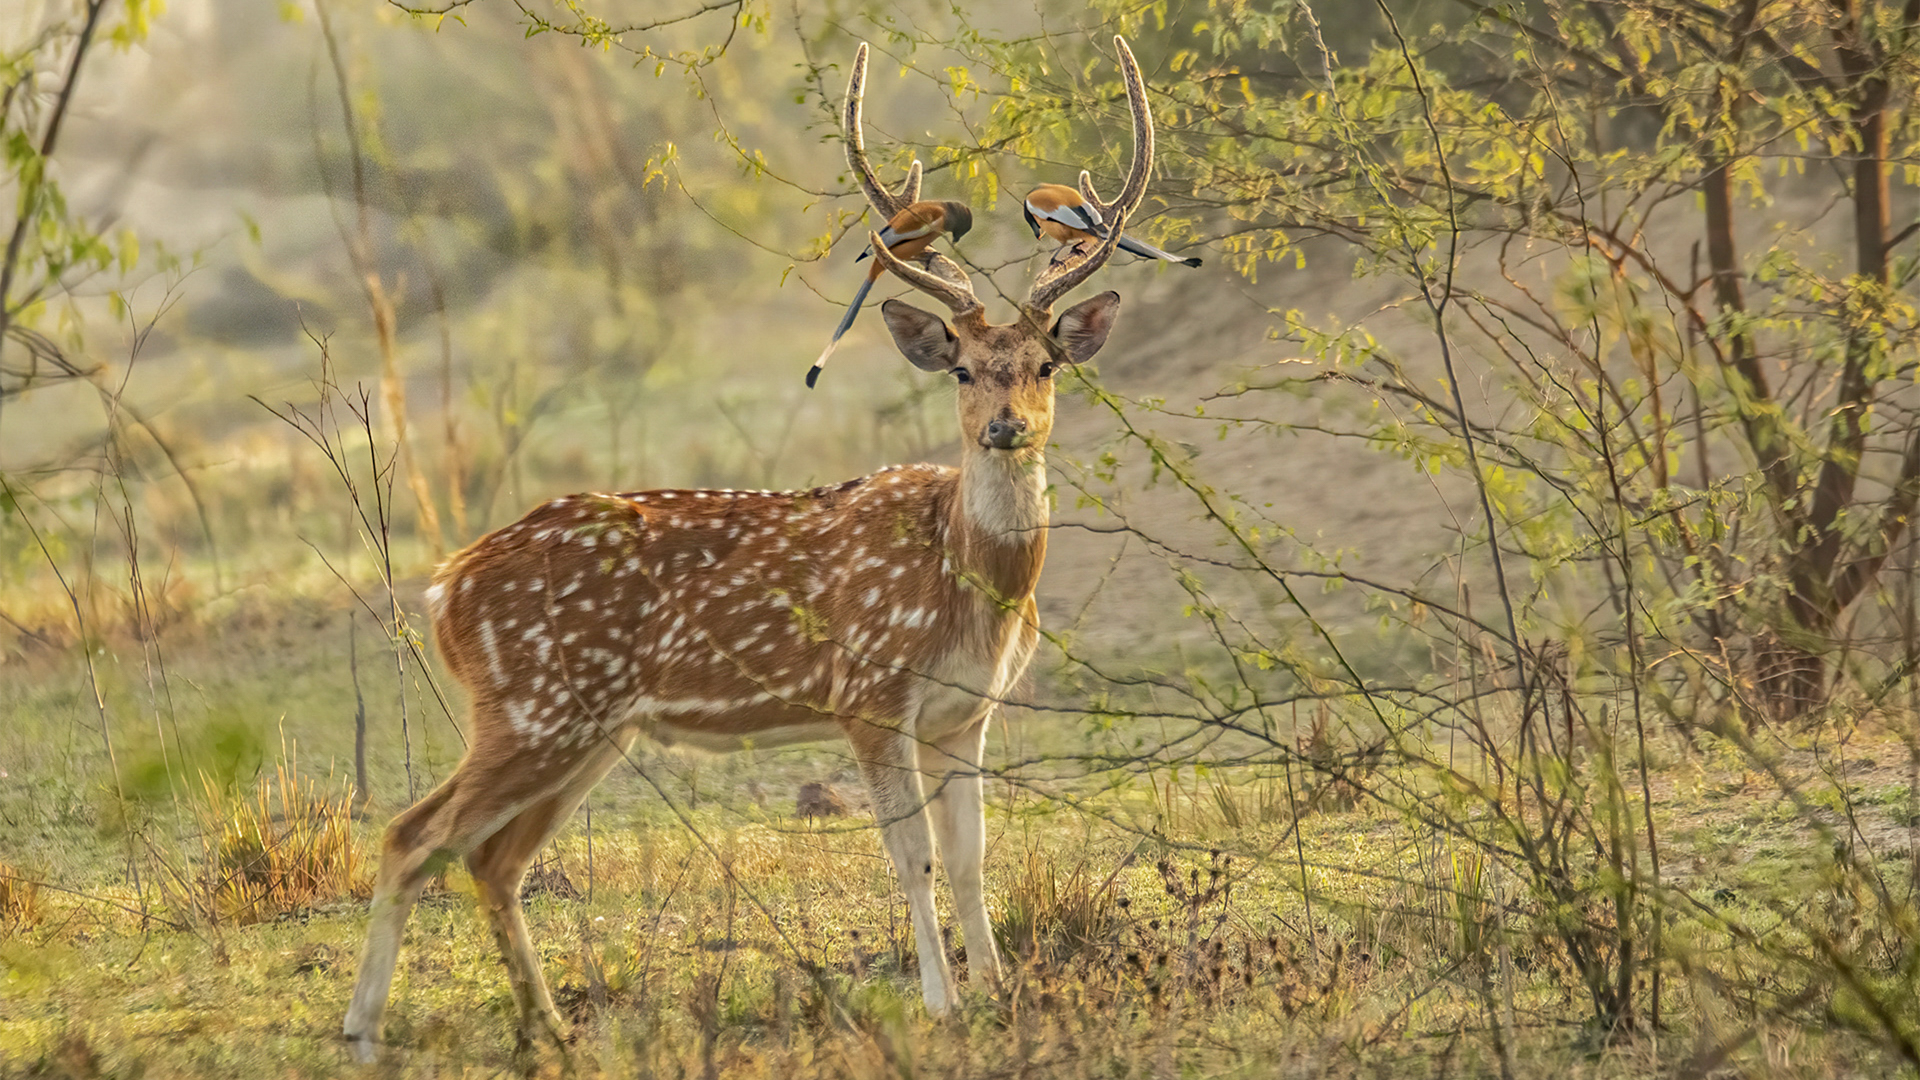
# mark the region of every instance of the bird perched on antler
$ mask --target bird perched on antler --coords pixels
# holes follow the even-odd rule
[[[877,236],[877,242],[902,263],[919,258],[943,234],[958,239],[970,230],[973,221],[970,208],[957,201],[917,201],[897,212]],[[875,261],[828,344],[808,372],[806,382],[809,388],[813,387],[826,361],[854,321],[871,289],[886,270],[882,263]],[[870,246],[856,258],[856,262],[871,257],[872,250]]]
[[[1044,184],[1027,194],[1023,209],[1023,216],[1037,238],[1043,234],[1064,245],[1078,245],[1084,242],[1104,240],[1108,234],[1108,227],[1098,208],[1088,203],[1080,191],[1064,185]],[[1161,260],[1197,268],[1203,261],[1197,257],[1180,257],[1128,237],[1123,234],[1116,243],[1120,249],[1145,258]]]

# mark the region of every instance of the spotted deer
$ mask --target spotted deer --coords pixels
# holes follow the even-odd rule
[[[871,235],[874,255],[899,279],[947,305],[953,322],[892,299],[882,311],[896,345],[917,368],[956,379],[961,466],[896,465],[844,483],[801,491],[670,490],[559,497],[445,560],[427,591],[427,606],[444,663],[471,695],[470,746],[453,775],[387,827],[359,976],[343,1027],[357,1057],[372,1059],[407,917],[428,878],[453,859],[463,859],[508,968],[524,1047],[534,1036],[564,1037],[517,899],[530,860],[639,736],[713,751],[843,737],[851,744],[911,914],[925,1005],[937,1014],[956,999],[933,900],[934,850],[942,851],[973,983],[992,985],[1001,971],[983,895],[984,824],[980,770],[988,721],[1029,662],[1039,635],[1034,593],[1047,547],[1046,445],[1052,428],[1056,373],[1095,355],[1110,334],[1120,299],[1107,291],[1052,317],[1053,304],[1106,263],[1148,180],[1153,135],[1140,71],[1125,43],[1115,38],[1134,123],[1132,166],[1115,203],[1100,202],[1083,172],[1080,186],[1113,226],[1105,243],[1054,262],[1039,273],[1013,324],[990,325],[964,271],[936,252],[902,263]],[[867,47],[861,44],[853,64],[843,119],[848,162],[881,222],[918,198],[918,162],[898,195],[882,187],[868,162],[860,130]]]

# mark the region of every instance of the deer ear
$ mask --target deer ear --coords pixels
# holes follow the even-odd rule
[[[1103,346],[1117,316],[1120,299],[1118,292],[1106,291],[1076,305],[1064,313],[1053,326],[1050,334],[1074,363],[1082,363],[1091,359]]]
[[[919,369],[932,372],[943,372],[952,368],[957,358],[957,339],[942,318],[897,300],[889,300],[882,305],[882,315],[899,350]]]

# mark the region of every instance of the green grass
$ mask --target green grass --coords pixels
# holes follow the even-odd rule
[[[1661,1030],[1607,1035],[1590,1027],[1578,982],[1511,864],[1299,773],[1291,802],[1282,772],[1156,769],[1123,784],[1073,766],[1074,756],[1131,738],[1065,717],[1034,716],[1015,733],[1020,758],[1050,762],[990,782],[988,890],[1002,940],[1021,960],[997,996],[969,995],[953,1017],[932,1020],[920,1009],[910,927],[874,830],[863,817],[805,822],[792,816],[794,793],[810,779],[853,785],[850,758],[837,744],[693,759],[642,751],[635,759],[689,818],[690,830],[634,770],[618,770],[551,849],[529,888],[527,915],[557,999],[576,1030],[570,1053],[515,1058],[505,975],[459,871],[425,899],[410,925],[388,1018],[388,1076],[492,1075],[514,1069],[614,1076],[1498,1076],[1502,1046],[1518,1076],[1677,1076],[1727,1042],[1725,1068],[1751,1077],[1886,1076],[1897,1066],[1862,1006],[1835,990],[1791,1004],[1750,969],[1806,947],[1809,905],[1841,887],[1821,836],[1725,754],[1674,755],[1653,777],[1672,895]],[[350,824],[359,860],[340,885],[249,911],[193,904],[191,887],[224,864],[217,837],[245,812],[268,842],[301,813],[276,801],[290,767],[310,794],[345,801],[355,699],[344,612],[310,608],[201,626],[162,653],[151,683],[138,647],[122,643],[95,657],[119,778],[111,771],[85,669],[68,653],[30,656],[0,688],[1,862],[43,885],[26,911],[0,919],[0,1076],[320,1076],[352,1072],[337,1033],[352,985],[378,832],[408,791],[391,654],[361,626],[359,671],[371,727],[373,808]],[[462,744],[424,684],[408,683],[415,788],[446,775]],[[1881,828],[1905,810],[1904,750],[1889,742],[1871,776],[1850,776],[1858,812]],[[1894,955],[1868,977],[1896,1002],[1912,998],[1887,982],[1905,961]],[[1907,853],[1886,849],[1878,866],[1898,880]],[[1721,917],[1773,936],[1747,943]],[[1408,779],[1384,765],[1370,783]],[[1015,756],[996,737],[989,762]]]

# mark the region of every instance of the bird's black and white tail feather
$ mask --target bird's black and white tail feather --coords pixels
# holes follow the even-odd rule
[[[1120,249],[1144,258],[1161,260],[1192,267],[1202,266],[1202,259],[1198,257],[1180,257],[1136,240],[1123,234],[1117,244]]]
[[[809,389],[814,387],[826,361],[837,347],[838,343],[851,326],[870,291],[875,283],[875,278],[869,277],[863,282],[828,344],[810,368],[806,377],[806,384]]]

